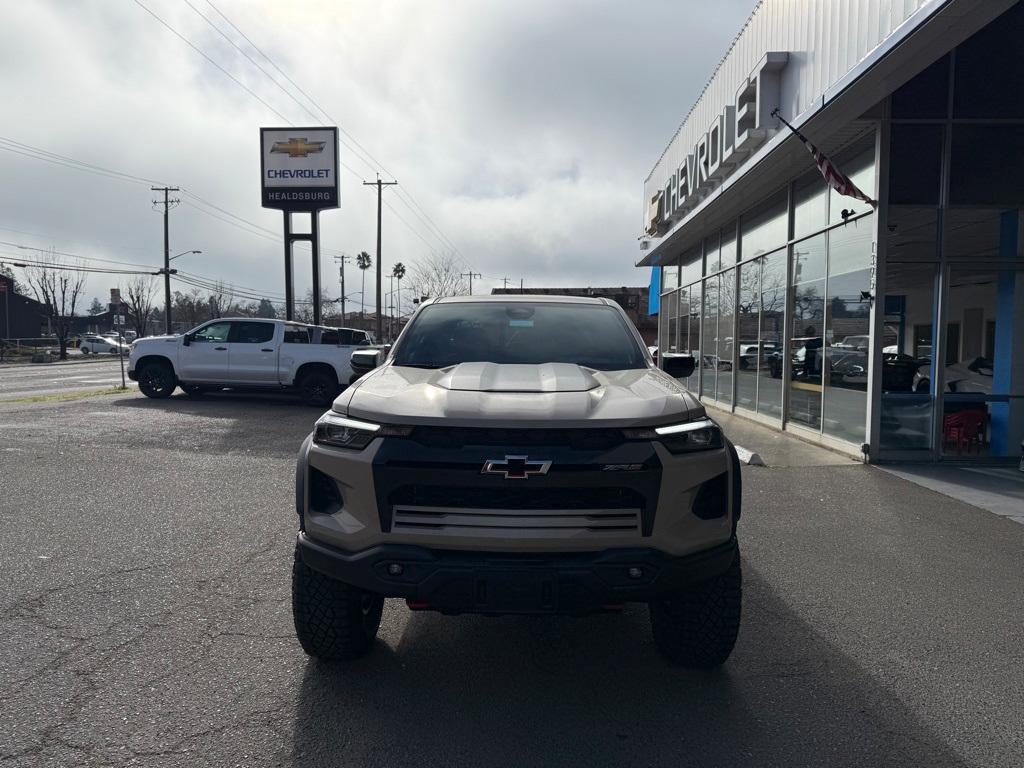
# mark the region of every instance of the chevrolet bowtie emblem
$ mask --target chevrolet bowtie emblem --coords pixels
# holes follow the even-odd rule
[[[309,142],[305,137],[299,138],[292,137],[286,142],[275,142],[270,153],[285,153],[292,157],[305,157],[312,153],[318,153],[322,152],[326,142],[322,141]]]
[[[503,460],[496,459],[488,460],[484,463],[481,473],[486,474],[501,474],[507,479],[525,479],[532,475],[546,475],[553,463],[549,460],[531,460],[526,456],[518,455],[514,456],[506,455]]]

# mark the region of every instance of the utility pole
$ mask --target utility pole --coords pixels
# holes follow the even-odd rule
[[[523,284],[523,280],[521,277],[520,284],[520,294],[522,294],[524,293]]]
[[[469,277],[469,295],[473,295],[473,290],[472,285],[474,277],[478,278],[482,278],[482,275],[479,273],[474,273],[471,271],[467,273],[461,273],[460,277]]]
[[[169,200],[169,193],[180,189],[176,187],[151,187],[151,191],[164,192],[164,201],[154,200],[154,205],[162,204],[164,208],[163,214],[164,246],[164,267],[160,272],[164,277],[165,299],[165,333],[169,335],[172,333],[171,314],[170,264],[169,243],[169,210],[172,204],[177,204],[181,201],[177,199]]]
[[[383,334],[382,319],[382,278],[381,253],[382,194],[383,186],[397,185],[398,181],[383,182],[378,174],[375,182],[363,182],[363,186],[376,186],[378,198],[377,213],[376,286],[376,331],[378,343]]]
[[[334,259],[339,265],[340,289],[341,314],[343,326],[345,322],[346,306],[345,269],[345,263],[351,261],[351,257],[347,255],[343,254],[340,256],[335,256]]]
[[[507,289],[510,278],[506,277],[502,277],[503,285],[503,290]]]

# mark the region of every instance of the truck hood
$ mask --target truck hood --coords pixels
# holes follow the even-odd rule
[[[646,368],[617,371],[599,371],[570,364],[502,365],[491,363],[465,363],[441,369],[420,369],[386,364],[366,375],[337,398],[332,409],[349,416],[388,423],[417,424],[440,424],[456,427],[483,426],[533,428],[595,426],[629,426],[659,424],[675,419],[685,421],[704,415],[703,407],[676,381],[659,370]]]

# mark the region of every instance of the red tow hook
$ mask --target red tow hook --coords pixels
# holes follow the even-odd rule
[[[406,604],[409,610],[414,611],[418,611],[427,610],[429,607],[426,601],[419,601],[408,599],[405,600]]]

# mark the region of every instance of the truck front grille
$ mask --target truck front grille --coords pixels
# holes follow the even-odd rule
[[[421,426],[414,428],[411,439],[425,446],[434,448],[459,449],[468,446],[517,446],[522,448],[533,446],[548,448],[560,446],[581,450],[606,450],[622,444],[625,440],[622,430],[611,428],[550,429],[467,428],[434,427]]]
[[[469,488],[411,485],[396,489],[391,498],[392,530],[396,532],[443,535],[506,535],[516,532],[526,537],[571,537],[577,534],[619,536],[640,535],[644,500],[641,494],[629,488]]]

